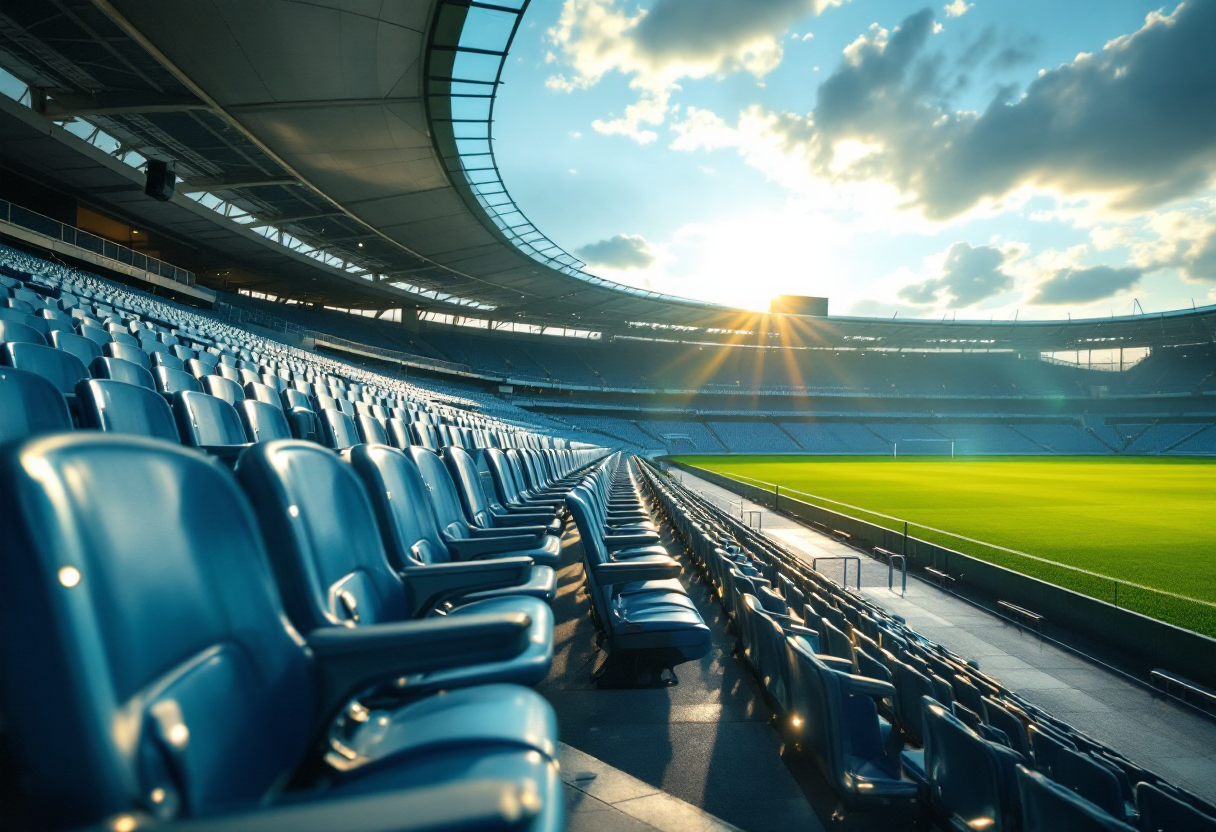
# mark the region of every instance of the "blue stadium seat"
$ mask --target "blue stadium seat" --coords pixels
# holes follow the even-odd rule
[[[47,342],[43,335],[36,329],[26,324],[8,320],[0,319],[0,343],[24,342],[45,346]]]
[[[50,331],[47,321],[29,311],[11,307],[0,307],[0,322],[4,322],[22,325],[34,330],[46,340],[49,336]]]
[[[157,390],[168,398],[172,398],[175,393],[187,391],[201,393],[200,385],[192,375],[181,370],[174,369],[166,365],[153,367],[153,378]]]
[[[457,488],[466,517],[475,528],[489,529],[533,526],[544,527],[549,534],[560,534],[564,524],[552,507],[508,510],[488,497],[477,465],[463,448],[452,446],[444,449],[442,457]]]
[[[388,444],[397,449],[406,449],[412,445],[408,425],[397,418],[391,418],[387,420],[386,431],[388,438]]]
[[[73,426],[67,403],[64,397],[51,382],[37,374],[0,366],[0,444],[37,434],[71,430]]]
[[[77,357],[68,352],[27,342],[13,342],[0,345],[0,364],[35,373],[42,376],[52,383],[65,396],[74,397],[76,383],[91,376]]]
[[[104,379],[146,388],[150,390],[155,390],[155,381],[149,371],[137,364],[117,358],[104,356],[94,360],[89,369],[94,379]]]
[[[1216,832],[1216,816],[1206,814],[1190,803],[1156,785],[1146,782],[1141,782],[1136,785],[1135,798],[1139,813],[1139,828],[1145,832]]]
[[[100,348],[113,341],[112,335],[100,327],[81,324],[77,329],[78,334],[83,338],[93,341]]]
[[[1019,765],[1016,769],[1017,786],[1020,799],[1022,821],[1021,832],[1132,832],[1134,828],[1109,815],[1100,808],[1043,775]]]
[[[297,390],[288,388],[280,391],[280,397],[283,411],[287,412],[298,407],[310,410],[312,409],[312,405],[307,395]]]
[[[383,425],[374,417],[362,414],[355,417],[354,421],[360,442],[366,444],[376,444],[385,445],[389,444],[387,434]]]
[[[76,334],[72,332],[55,330],[50,333],[51,345],[74,355],[82,362],[87,369],[94,359],[101,357],[103,353],[99,344],[92,340]]]
[[[106,356],[130,362],[138,365],[146,371],[150,371],[151,363],[148,355],[141,348],[123,343],[112,342],[103,346],[103,352]]]
[[[282,410],[283,405],[278,393],[275,389],[265,384],[258,382],[252,382],[244,385],[243,389],[246,401],[251,399],[271,405]]]
[[[443,600],[434,589],[436,566],[428,573],[393,570],[383,549],[368,495],[351,467],[328,450],[312,443],[289,440],[255,445],[242,455],[235,472],[255,509],[290,619],[304,635],[324,627],[365,625],[430,617]],[[547,604],[534,598],[505,596],[465,603],[445,612],[448,619],[485,613],[522,613],[530,619],[527,649],[506,661],[476,663],[409,680],[395,689],[403,695],[500,681],[534,685],[546,677],[553,659],[553,618]],[[520,581],[530,563],[523,559],[451,565],[445,568],[449,582],[462,573],[473,578],[475,588],[494,588],[505,581]]]
[[[206,457],[150,440],[80,433],[28,440],[0,451],[0,502],[17,508],[0,527],[0,699],[6,712],[24,715],[9,725],[9,749],[20,768],[24,803],[43,829],[143,827],[152,820],[204,818],[211,829],[447,830],[473,828],[558,832],[563,818],[553,712],[543,699],[525,688],[498,684],[457,691],[369,714],[379,730],[375,766],[342,744],[344,723],[332,721],[353,695],[385,680],[510,656],[519,650],[529,622],[518,613],[316,631],[303,643],[287,628],[254,518],[229,473]],[[318,736],[342,766],[335,768],[315,753]]]
[[[1125,804],[1124,797],[1118,778],[1108,767],[1100,763],[1088,754],[1080,751],[1066,748],[1060,750],[1054,766],[1052,780],[1060,785],[1073,791],[1083,798],[1114,817],[1126,819],[1130,816],[1134,817],[1134,808]]]
[[[445,540],[440,533],[428,489],[413,460],[400,451],[382,446],[360,445],[350,450],[350,462],[366,488],[376,515],[384,547],[394,568],[400,572],[430,565],[493,558],[516,557],[519,546],[529,547],[534,540],[533,536],[468,538]],[[552,603],[556,593],[556,573],[550,565],[532,565],[526,577],[502,589],[487,588],[473,598],[497,594],[526,594]],[[470,597],[470,591],[461,593],[461,597]]]
[[[233,405],[244,399],[244,391],[240,385],[230,379],[217,375],[204,375],[198,379],[203,392],[209,395],[220,398]]]
[[[107,432],[139,435],[177,443],[181,441],[170,406],[160,394],[147,388],[114,380],[94,379],[80,382],[75,389],[83,427]]]
[[[289,423],[281,408],[259,401],[247,399],[238,404],[237,409],[247,437],[250,442],[261,442],[293,438]]]
[[[244,428],[236,409],[230,404],[222,399],[195,391],[182,391],[173,396],[173,412],[183,443],[188,446],[202,448],[232,460],[248,443]]]
[[[325,409],[318,414],[320,425],[320,433],[322,444],[329,448],[339,451],[349,449],[360,442],[354,423],[347,414],[337,409]]]
[[[660,672],[705,655],[710,647],[710,632],[693,603],[675,579],[681,571],[679,564],[667,555],[643,551],[642,556],[622,561],[611,560],[600,539],[603,530],[595,527],[589,506],[580,488],[566,496],[569,511],[578,528],[582,544],[586,579],[591,603],[613,652],[630,656],[637,666]]]
[[[185,366],[184,361],[169,351],[151,351],[149,355],[151,362],[152,368],[163,367],[167,367],[179,371],[185,372]]]
[[[981,738],[938,702],[926,697],[923,701],[924,751],[924,771],[930,797],[930,805],[938,821],[959,832],[967,832],[979,828],[997,831],[1017,829],[1019,807],[1014,769],[1021,761],[1021,757],[1008,748]]]
[[[498,529],[481,529],[471,527],[465,515],[457,489],[445,464],[435,453],[418,446],[412,446],[406,452],[415,464],[430,493],[441,535],[457,555],[464,559],[461,547],[469,548],[469,544],[456,543],[460,540],[510,537],[513,551],[531,558],[538,564],[556,567],[561,559],[561,543],[559,537],[546,533],[545,527],[529,526]]]

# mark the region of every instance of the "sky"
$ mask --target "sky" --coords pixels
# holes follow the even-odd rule
[[[1216,303],[1216,0],[1161,5],[1143,0],[960,0],[932,5],[891,0],[532,0],[511,49],[495,109],[495,153],[505,184],[521,209],[549,238],[587,263],[587,271],[625,284],[707,301],[762,310],[779,294],[827,296],[831,314],[972,319],[1058,319],[1152,312]]]

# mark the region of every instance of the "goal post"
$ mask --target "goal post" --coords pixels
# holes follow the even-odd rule
[[[900,446],[903,445],[905,449],[905,455],[947,455],[953,459],[955,455],[955,440],[943,438],[941,439],[907,439],[892,443],[893,447],[893,457],[898,458]]]

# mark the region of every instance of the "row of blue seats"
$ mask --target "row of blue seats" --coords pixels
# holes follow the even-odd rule
[[[563,514],[564,484],[600,452],[485,449],[475,456],[451,447],[442,459],[427,449],[358,445],[343,457],[314,443],[291,440],[261,442],[244,449],[232,471],[208,456],[157,439],[92,432],[37,434],[0,445],[0,499],[14,510],[0,532],[0,685],[0,705],[17,765],[21,803],[4,809],[16,828],[63,829],[88,824],[131,830],[195,818],[216,829],[561,829],[564,808],[556,776],[557,730],[551,707],[528,687],[547,675],[553,652],[551,601]]]
[[[799,558],[679,484],[648,468],[645,479],[692,557],[712,583],[738,634],[743,655],[754,669],[792,744],[810,755],[841,799],[849,806],[920,800],[943,826],[961,831],[974,829],[1047,831],[1140,829],[1147,832],[1216,832],[1216,808],[1046,713],[963,660],[907,627],[902,620],[808,568]]]
[[[677,577],[683,569],[660,542],[660,536],[639,491],[631,464],[622,464],[619,452],[581,479],[565,499],[579,533],[583,551],[585,579],[593,620],[603,637],[609,655],[594,677],[601,687],[668,684],[674,681],[674,667],[704,657],[711,647],[710,631]]]

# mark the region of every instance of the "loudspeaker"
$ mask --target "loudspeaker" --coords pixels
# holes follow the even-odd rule
[[[166,202],[170,200],[174,193],[176,177],[173,163],[153,159],[149,159],[147,163],[145,194],[159,201]]]

